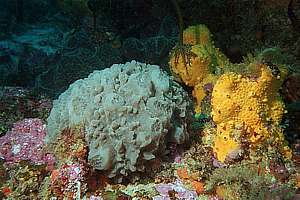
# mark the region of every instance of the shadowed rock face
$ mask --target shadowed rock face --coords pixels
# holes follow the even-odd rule
[[[51,143],[55,137],[57,137],[64,128],[73,126],[79,124],[83,124],[86,132],[86,137],[89,147],[89,161],[92,166],[99,170],[104,170],[109,177],[118,179],[120,182],[123,177],[135,172],[143,171],[147,162],[164,153],[166,142],[173,142],[180,144],[188,140],[187,121],[191,115],[190,104],[187,93],[165,73],[160,70],[159,66],[143,64],[133,61],[125,64],[116,64],[107,69],[91,73],[88,78],[78,80],[74,83],[54,102],[54,106],[48,119],[48,135],[46,142]]]

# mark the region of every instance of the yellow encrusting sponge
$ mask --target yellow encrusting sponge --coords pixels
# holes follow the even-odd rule
[[[198,25],[194,26],[191,26],[184,31],[183,36],[183,44],[186,46],[181,48],[175,47],[172,52],[169,63],[170,68],[173,74],[178,80],[182,82],[186,85],[194,88],[193,95],[196,101],[195,112],[200,114],[201,110],[201,101],[203,100],[205,91],[203,90],[203,86],[208,83],[214,83],[217,79],[217,78],[224,69],[231,64],[228,59],[219,49],[215,47],[211,38],[211,33],[205,25]]]
[[[256,63],[257,73],[249,77],[230,72],[221,76],[214,87],[212,94],[212,112],[213,120],[217,126],[217,135],[214,141],[214,150],[217,155],[218,160],[224,162],[229,152],[235,151],[240,142],[236,139],[242,137],[248,141],[254,149],[265,140],[272,137],[277,138],[277,143],[280,147],[284,144],[283,133],[279,127],[279,124],[285,111],[283,103],[278,92],[278,91],[286,73],[285,68],[281,69],[281,73],[274,76],[270,67],[264,64]],[[238,124],[243,126],[243,131],[235,131],[235,128]],[[273,133],[273,128],[281,131],[275,136]],[[223,138],[222,142],[219,141]]]

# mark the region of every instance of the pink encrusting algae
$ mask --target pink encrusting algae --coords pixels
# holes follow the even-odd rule
[[[52,154],[48,154],[43,151],[44,139],[46,135],[45,126],[41,120],[37,118],[29,118],[16,122],[13,126],[13,128],[4,135],[5,136],[0,137],[0,157],[8,164],[14,164],[24,160],[29,161],[36,165],[46,164],[49,166],[53,166],[55,161],[54,162],[54,157]]]

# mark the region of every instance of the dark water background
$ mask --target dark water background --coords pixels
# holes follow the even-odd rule
[[[39,92],[45,92],[52,96],[56,96],[66,89],[68,85],[77,79],[85,77],[94,70],[108,67],[115,63],[123,63],[132,59],[153,64],[157,64],[168,71],[167,63],[169,53],[178,40],[178,32],[177,14],[171,1],[147,0],[143,1],[135,0],[113,0],[107,1],[99,0],[0,0],[0,85],[5,86],[16,86],[33,87]],[[271,6],[264,1],[211,0],[213,1],[185,1],[178,0],[184,21],[184,27],[196,24],[206,24],[214,35],[215,44],[222,49],[233,62],[241,62],[242,56],[261,48],[276,45],[284,48],[289,44],[295,44],[298,40],[290,26],[286,5]],[[295,46],[291,46],[285,51],[297,54],[294,50]]]

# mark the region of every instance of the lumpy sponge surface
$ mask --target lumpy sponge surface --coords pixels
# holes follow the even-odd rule
[[[125,64],[115,64],[109,68],[91,73],[87,78],[78,80],[69,86],[70,87],[55,100],[53,108],[48,119],[48,125],[47,127],[48,135],[45,142],[51,143],[60,133],[63,129],[77,125],[84,126],[87,141],[89,148],[88,161],[96,169],[105,171],[109,177],[119,177],[128,176],[129,173],[134,172],[143,171],[148,160],[154,159],[164,152],[166,142],[184,143],[188,138],[187,121],[191,115],[191,103],[186,92],[167,74],[162,71],[159,66],[143,64],[133,61]]]

